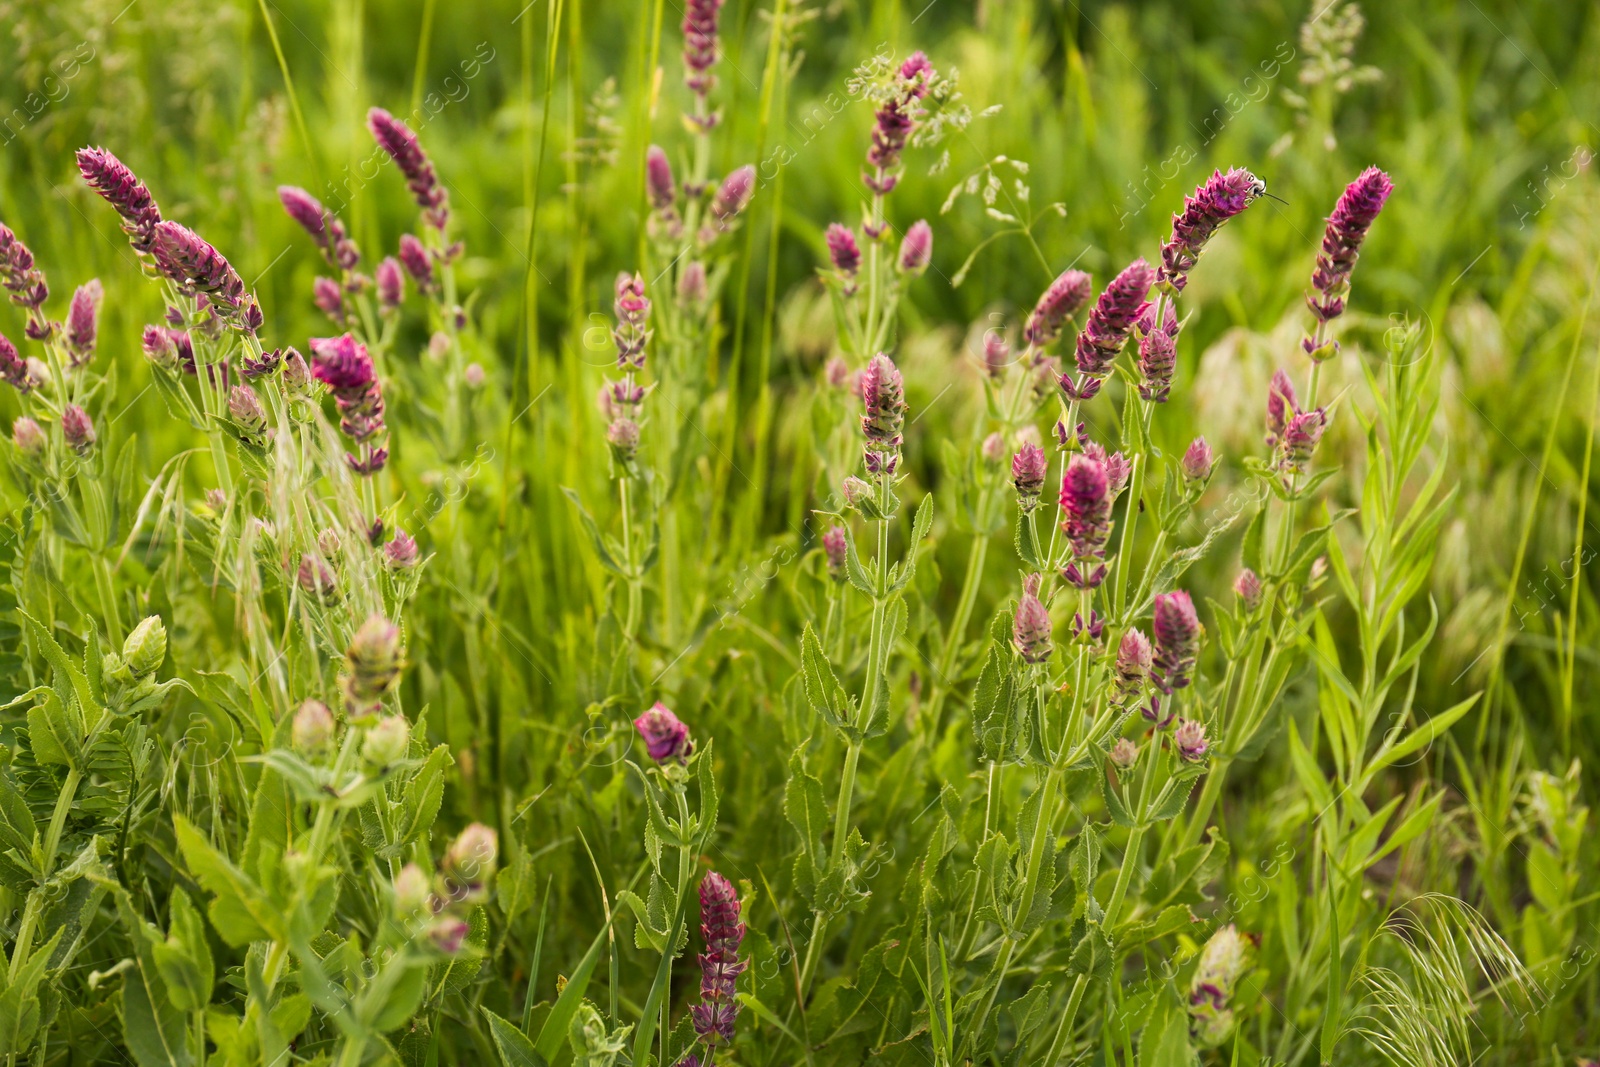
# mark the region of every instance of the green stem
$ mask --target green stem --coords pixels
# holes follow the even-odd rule
[[[1139,863],[1140,851],[1145,833],[1150,790],[1160,763],[1161,734],[1158,730],[1149,741],[1146,772],[1141,783],[1139,799],[1135,815],[1135,825],[1131,831],[1111,898],[1106,907],[1102,925],[1108,931],[1114,929],[1116,920],[1131,880],[1134,869]]]

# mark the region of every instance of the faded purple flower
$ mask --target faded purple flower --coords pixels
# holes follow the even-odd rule
[[[898,263],[901,272],[909,276],[920,276],[930,266],[931,258],[932,232],[929,224],[924,220],[919,220],[909,227],[902,241]]]
[[[1018,602],[1013,621],[1013,640],[1018,653],[1026,663],[1035,664],[1047,662],[1052,654],[1051,636],[1053,627],[1049,612],[1038,598],[1039,575],[1032,575],[1026,581],[1023,595]]]
[[[1387,174],[1376,167],[1370,167],[1345,188],[1329,218],[1311,281],[1315,295],[1307,294],[1308,305],[1319,322],[1325,323],[1342,314],[1350,287],[1350,281],[1364,238],[1393,190],[1393,183]],[[1317,346],[1308,338],[1307,351],[1315,355]]]
[[[1185,197],[1184,209],[1174,216],[1171,237],[1161,248],[1160,281],[1180,293],[1187,283],[1187,277],[1207,243],[1221,225],[1244,210],[1264,191],[1265,184],[1244,168],[1235,168],[1225,173],[1217,171],[1190,196]]]
[[[1180,757],[1187,762],[1198,763],[1204,761],[1211,744],[1206,735],[1204,724],[1196,720],[1180,718],[1173,734],[1173,743]]]
[[[103,296],[103,289],[98,279],[93,279],[76,289],[71,300],[66,327],[66,339],[72,355],[71,359],[73,366],[82,366],[91,360],[96,346],[98,315]]]
[[[1066,322],[1071,318],[1089,301],[1092,285],[1091,275],[1079,270],[1067,270],[1058,276],[1039,298],[1025,325],[1024,338],[1030,346],[1042,348],[1052,343],[1060,334]]]
[[[1118,738],[1109,751],[1108,756],[1111,763],[1120,769],[1125,770],[1132,768],[1138,762],[1139,752],[1138,746],[1126,738]]]
[[[670,760],[685,761],[694,750],[688,727],[663,703],[659,701],[634,720],[633,724],[646,744],[648,754],[652,760],[659,764]]]
[[[28,416],[21,416],[14,420],[12,429],[13,435],[13,442],[19,451],[25,455],[36,456],[43,453],[48,443],[43,430],[38,422]]]
[[[136,251],[148,253],[151,249],[154,227],[162,221],[158,207],[145,185],[109,151],[98,147],[85,147],[77,151],[76,158],[80,173],[88,186],[108,202],[122,218],[122,225]]]
[[[81,407],[75,404],[67,404],[63,410],[61,422],[65,442],[80,458],[89,455],[93,450],[97,437],[93,423],[87,412]]]
[[[1185,590],[1156,595],[1154,602],[1153,629],[1155,637],[1155,653],[1153,661],[1153,673],[1163,692],[1169,694],[1188,685],[1190,673],[1195,666],[1202,629],[1191,598]]]
[[[1063,474],[1060,493],[1061,527],[1068,540],[1075,558],[1085,560],[1103,559],[1111,528],[1112,499],[1105,464],[1083,453],[1075,453],[1071,457]]]
[[[438,181],[435,171],[414,132],[403,122],[382,108],[372,108],[368,114],[368,127],[378,144],[395,162],[407,179],[407,184],[418,206],[423,209],[425,221],[442,232],[448,220],[448,194]]]
[[[701,992],[702,1004],[690,1008],[695,1033],[711,1048],[731,1043],[740,1006],[735,996],[737,978],[747,967],[747,961],[739,959],[739,950],[747,927],[740,920],[740,903],[735,887],[724,877],[715,871],[707,873],[700,885],[701,929],[707,951],[699,957],[702,973]]]

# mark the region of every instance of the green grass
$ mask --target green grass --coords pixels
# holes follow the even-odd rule
[[[1593,445],[1600,404],[1600,189],[1594,177],[1600,23],[1583,4],[1366,3],[1349,85],[1311,84],[1305,5],[744,1],[723,7],[716,126],[701,150],[685,127],[680,3],[83,2],[0,6],[13,60],[0,74],[0,213],[50,277],[52,318],[91,276],[106,290],[87,406],[100,436],[92,460],[76,467],[33,397],[3,386],[0,415],[45,421],[57,465],[41,472],[9,444],[0,553],[0,941],[6,949],[0,1042],[12,1062],[641,1062],[687,1050],[701,936],[693,885],[711,868],[735,881],[748,927],[737,1039],[721,1063],[1366,1063],[1565,1063],[1600,1054],[1591,837],[1600,612]],[[1040,290],[1069,265],[1103,283],[1137,255],[1154,260],[1186,192],[1228,166],[1249,167],[1272,193],[1218,232],[1183,293],[1175,393],[1150,417],[1119,381],[1082,408],[1091,436],[1138,454],[1143,514],[1115,510],[1113,576],[1093,596],[1112,633],[1150,625],[1149,593],[1188,588],[1206,629],[1197,684],[1177,698],[1215,743],[1201,781],[1104,702],[1107,663],[1071,636],[1078,591],[1056,587],[1054,660],[1038,669],[1013,661],[1010,625],[1027,558],[1006,473],[980,459],[985,436],[1033,424],[1047,444],[1059,404],[1029,408],[1014,376],[990,393],[977,363],[984,329],[1019,330]],[[363,127],[369,105],[426,117],[417,131],[450,195],[461,328],[413,287],[380,358],[392,457],[374,480],[345,474],[337,413],[262,384],[277,435],[256,467],[215,395],[193,425],[139,344],[168,298],[72,165],[75,148],[104,144],[148,183],[164,213],[217,245],[261,303],[268,349],[337,332],[310,301],[318,250],[277,204],[278,184],[302,185],[337,210],[371,267],[419,223],[404,184]],[[919,49],[959,85],[942,142],[908,149],[871,290],[910,405],[894,515],[848,517],[861,574],[833,581],[820,542],[860,464],[859,400],[826,383],[828,359],[850,352],[850,307],[819,281],[826,226],[878,210],[861,178],[873,113],[851,76],[862,63]],[[1326,216],[1346,182],[1373,163],[1397,186],[1363,248],[1337,355],[1318,372],[1317,402],[1335,405],[1313,469],[1335,473],[1293,504],[1267,499],[1262,422],[1270,373],[1284,367],[1306,391],[1304,296]],[[347,756],[291,757],[294,709],[316,696],[344,718],[345,648],[371,610],[402,624],[407,665],[389,707],[411,723],[409,760],[363,765],[360,724],[343,727]],[[650,221],[643,166],[651,142],[698,181],[756,165],[754,200],[705,254],[713,298],[694,312],[673,297],[688,257]],[[469,947],[442,954],[425,922],[391,918],[392,884],[407,861],[447,874],[446,849],[474,821],[499,831],[498,877],[457,906]],[[613,278],[639,270],[654,304],[641,454],[625,478],[594,396],[614,370]],[[1258,939],[1226,999],[1232,1025],[1207,1049],[1190,999],[1206,938],[1225,922]],[[653,766],[630,722],[658,699],[689,725],[701,752],[683,774]],[[158,671],[123,677],[103,658],[147,614],[162,617],[168,649]],[[925,217],[935,229],[931,269],[884,297],[899,233]],[[361,536],[375,512],[417,538],[425,564],[396,574]],[[336,566],[340,599],[322,604],[282,569],[310,551]],[[1203,494],[1183,492],[1176,461],[1201,432],[1222,458]],[[1230,588],[1243,562],[1270,578],[1264,614],[1240,611]],[[1143,745],[1144,763],[1107,776],[1105,752],[1116,731]],[[336,805],[319,786],[361,771],[383,782]],[[238,488],[222,521],[205,510],[221,464]],[[1061,742],[1076,760],[984,731],[1004,727]],[[1034,553],[1051,544],[1056,494],[1047,486]],[[12,306],[0,332],[38,356]]]

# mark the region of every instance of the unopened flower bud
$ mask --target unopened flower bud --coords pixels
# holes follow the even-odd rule
[[[1016,650],[1026,663],[1035,664],[1047,662],[1052,654],[1051,636],[1053,627],[1049,613],[1037,596],[1038,578],[1035,574],[1029,581],[1015,611],[1013,623],[1013,637]]]
[[[692,752],[694,747],[687,726],[664,704],[659,701],[634,720],[633,724],[647,746],[647,751],[651,759],[658,763],[664,763],[670,760],[684,761]]]
[[[391,256],[383,259],[375,270],[375,282],[380,302],[386,310],[394,310],[403,302],[405,290],[404,275],[400,262]]]
[[[830,260],[837,271],[847,276],[854,276],[859,269],[861,258],[860,250],[855,236],[851,229],[835,222],[826,229],[825,238]]]
[[[1157,595],[1154,600],[1153,628],[1155,637],[1154,673],[1167,693],[1187,686],[1197,658],[1202,627],[1198,619],[1192,600],[1186,591],[1176,590],[1171,592]]]
[[[1262,603],[1263,591],[1261,581],[1255,572],[1249,568],[1243,568],[1236,579],[1233,589],[1241,606],[1247,613],[1254,612]]]
[[[430,882],[426,873],[416,863],[407,863],[400,871],[393,881],[394,912],[395,918],[403,922],[412,918],[428,906],[431,893]]]
[[[898,264],[901,272],[909,276],[920,276],[928,267],[931,261],[932,230],[926,220],[919,220],[908,229],[902,241]]]
[[[624,416],[614,419],[608,427],[606,433],[606,439],[617,462],[624,465],[630,464],[637,455],[640,442],[640,426],[632,419]]]
[[[392,570],[401,571],[410,569],[416,566],[418,559],[418,548],[414,539],[401,530],[397,529],[393,538],[384,545],[385,564]]]
[[[1127,738],[1119,738],[1113,745],[1108,754],[1109,760],[1117,767],[1125,770],[1134,766],[1137,762],[1139,755],[1139,747]]]
[[[27,456],[36,457],[43,454],[48,443],[42,427],[33,418],[22,416],[13,421],[13,441],[18,450]]]
[[[981,446],[981,454],[984,461],[992,466],[1004,461],[1006,450],[1006,441],[1004,435],[997,430],[986,437]]]
[[[400,262],[422,291],[427,292],[433,291],[434,275],[432,258],[423,243],[413,235],[408,233],[401,236],[398,248]]]
[[[297,581],[301,589],[322,603],[332,603],[339,598],[339,590],[337,576],[325,562],[308,553],[302,556],[297,572]]]
[[[63,410],[62,421],[63,435],[68,446],[80,457],[90,455],[96,442],[96,433],[93,423],[88,414],[82,407],[69,403]]]
[[[837,389],[841,389],[848,385],[851,377],[848,364],[840,357],[834,356],[827,361],[824,370],[826,380],[830,387]]]
[[[861,501],[872,497],[875,491],[871,484],[856,476],[846,476],[842,484],[842,491],[847,507],[858,507]]]
[[[705,301],[708,293],[708,282],[704,263],[698,260],[693,260],[686,265],[679,281],[678,294],[680,302],[687,307],[696,307]]]
[[[292,744],[296,750],[311,758],[315,758],[325,753],[331,745],[335,731],[335,721],[332,713],[324,703],[314,699],[307,699],[297,708],[292,725]]]
[[[411,726],[403,716],[391,715],[380,719],[367,730],[362,740],[361,756],[366,762],[376,768],[385,768],[393,765],[405,757],[410,744]]]
[[[250,386],[241,384],[233,388],[229,394],[228,405],[230,415],[243,431],[249,434],[258,434],[267,427],[267,415],[256,392]]]
[[[463,370],[463,379],[468,388],[476,390],[482,387],[485,381],[486,373],[481,364],[474,362],[468,364]]]
[[[730,173],[724,181],[713,199],[711,210],[713,216],[720,222],[727,223],[744,210],[753,195],[756,174],[754,166],[746,165]]]
[[[345,674],[341,681],[346,700],[357,713],[369,713],[397,684],[403,664],[400,630],[381,615],[374,613],[358,629],[346,653]]]
[[[1010,347],[1003,333],[998,330],[991,330],[984,333],[982,354],[984,372],[991,378],[1001,377],[1010,360],[1011,354]]]
[[[1195,438],[1182,457],[1181,466],[1185,480],[1192,483],[1202,482],[1209,478],[1215,463],[1213,451],[1203,436]]]
[[[339,283],[329,278],[320,276],[314,280],[313,293],[313,301],[320,310],[336,323],[344,320],[343,292]]]
[[[1044,487],[1047,474],[1048,459],[1041,447],[1026,442],[1012,460],[1012,478],[1019,500],[1019,506],[1026,512],[1030,512],[1037,504]]]
[[[450,905],[479,903],[486,899],[488,886],[495,872],[498,854],[496,831],[476,821],[466,827],[451,843],[441,861],[440,872],[444,898]]]
[[[136,679],[142,679],[155,673],[165,659],[167,648],[167,635],[161,618],[157,615],[151,615],[142,620],[126,638],[122,650],[122,658],[128,669]]]
[[[660,211],[670,208],[673,204],[676,194],[676,185],[669,160],[664,150],[658,146],[652,144],[648,150],[646,160],[646,178],[652,206],[655,210]]]
[[[1181,718],[1173,734],[1173,743],[1181,758],[1188,762],[1203,762],[1210,747],[1203,722]]]
[[[79,367],[90,360],[96,347],[98,314],[103,295],[103,288],[97,278],[75,289],[70,306],[66,328],[66,339],[72,354],[72,364]]]
[[[845,578],[848,550],[848,542],[845,528],[841,526],[833,526],[823,534],[822,545],[827,562],[828,572],[836,582],[842,582]]]
[[[1112,703],[1124,707],[1138,699],[1143,690],[1144,683],[1151,673],[1153,652],[1150,642],[1142,632],[1136,629],[1128,629],[1121,638],[1114,667],[1114,687]]]

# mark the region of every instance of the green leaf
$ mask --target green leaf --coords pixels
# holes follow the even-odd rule
[[[1266,507],[1258,508],[1246,529],[1241,546],[1241,556],[1243,565],[1259,574],[1263,573],[1262,550],[1265,531],[1265,523]]]
[[[1297,778],[1313,804],[1315,816],[1319,816],[1333,804],[1335,798],[1321,769],[1301,740],[1295,723],[1291,721],[1289,739],[1291,762]]]
[[[535,1050],[548,1063],[561,1049],[571,1022],[576,1015],[596,966],[604,951],[611,922],[616,918],[613,910],[612,917],[597,934],[578,966],[568,978],[567,983],[534,1039]]]
[[[402,803],[401,831],[395,842],[403,845],[422,838],[431,828],[438,815],[442,799],[445,770],[455,762],[448,746],[441,744],[432,750],[421,768],[406,785]]]
[[[1139,1045],[1138,1067],[1189,1067],[1197,1061],[1189,1040],[1188,1018],[1170,981],[1164,989],[1157,992],[1153,1003],[1150,1017],[1141,1034]]]
[[[1377,772],[1418,751],[1426,748],[1439,736],[1453,725],[1472,708],[1481,694],[1473,695],[1428,720],[1398,743],[1388,748],[1381,748],[1365,769],[1363,784],[1370,781]]]
[[[1019,508],[1014,533],[1014,545],[1020,561],[1030,570],[1040,570],[1043,565],[1040,559],[1039,550],[1031,517]]]
[[[287,940],[283,914],[271,904],[259,888],[201,835],[197,828],[181,815],[174,815],[174,824],[177,841],[190,871],[201,885],[214,896],[208,910],[212,923],[223,940],[237,948],[255,940]]]
[[[479,1008],[488,1021],[491,1038],[500,1058],[502,1067],[546,1067],[546,1060],[533,1045],[532,1041],[510,1022],[484,1007]]]
[[[803,690],[812,709],[831,725],[843,731],[854,728],[854,703],[842,686],[828,661],[820,641],[808,622],[802,632],[801,657]]]
[[[561,490],[577,509],[581,523],[597,559],[604,568],[624,577],[629,577],[628,571],[615,559],[594,519],[581,502],[581,498],[576,490],[563,486]]]

